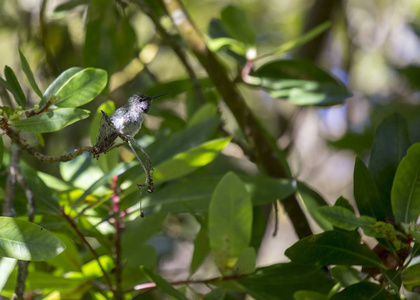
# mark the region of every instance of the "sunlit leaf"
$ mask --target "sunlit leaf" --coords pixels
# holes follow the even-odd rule
[[[45,91],[43,97],[41,104],[43,104],[53,96],[57,94],[57,93],[64,84],[73,76],[77,73],[83,70],[82,68],[78,67],[72,67],[61,73],[49,86]]]
[[[169,283],[163,278],[159,275],[153,272],[150,268],[143,266],[139,267],[143,273],[152,281],[155,282],[157,287],[164,292],[169,295],[175,298],[176,299],[187,300],[187,298],[181,292],[176,289]]]
[[[275,60],[269,62],[262,66],[249,76],[248,83],[267,89],[273,97],[288,99],[289,102],[299,105],[329,106],[341,103],[351,96],[350,92],[336,79],[325,71],[310,62],[297,60]]]
[[[26,58],[20,49],[19,48],[19,52],[22,68],[34,92],[42,99],[43,95],[36,82],[32,71],[28,62]]]
[[[75,74],[66,81],[57,92],[57,100],[53,103],[60,107],[70,107],[72,108],[80,106],[90,102],[98,95],[100,94],[105,87],[107,83],[107,72],[101,69],[87,68]]]
[[[0,291],[2,291],[8,280],[10,275],[15,267],[17,262],[17,260],[12,258],[5,257],[1,257],[0,260],[0,274],[2,274],[2,276],[0,276]]]
[[[25,109],[26,105],[26,98],[22,89],[13,70],[9,67],[5,66],[4,70],[4,74],[6,78],[8,85],[3,86],[9,89],[9,90],[13,95],[16,101],[21,107]]]
[[[81,5],[85,5],[89,4],[90,1],[88,0],[70,0],[63,3],[62,3],[56,7],[55,6],[54,12],[64,12],[72,9],[76,7]]]
[[[210,203],[208,225],[209,231],[210,245],[216,264],[221,272],[225,273],[235,265],[239,256],[244,249],[248,247],[251,239],[252,229],[252,204],[250,196],[243,183],[238,176],[229,171],[221,180],[218,184],[215,189]]]
[[[19,121],[10,125],[25,131],[35,133],[39,133],[54,132],[64,128],[80,120],[84,119],[88,117],[90,112],[89,111],[75,108],[59,108],[51,111],[45,112]]]
[[[156,183],[172,180],[186,175],[191,173],[197,169],[208,164],[213,161],[223,148],[230,142],[231,138],[220,138],[204,143],[201,145],[176,155],[172,158],[164,162],[156,167],[153,175]]]
[[[42,227],[33,223],[17,219],[6,217],[0,217],[0,256],[29,261],[43,261],[54,257],[64,251],[66,247],[62,242],[51,233]]]
[[[384,268],[378,256],[365,245],[360,244],[360,237],[357,232],[329,231],[320,234],[316,234],[302,239],[290,247],[285,251],[285,255],[290,258],[293,262],[307,264],[332,265],[358,265]]]
[[[405,223],[416,222],[420,213],[420,185],[419,181],[420,171],[420,143],[416,143],[409,148],[405,157],[401,161],[396,172],[391,193],[391,201],[396,223],[397,222],[401,222]]]

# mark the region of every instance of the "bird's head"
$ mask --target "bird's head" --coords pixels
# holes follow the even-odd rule
[[[135,106],[140,107],[143,113],[148,113],[149,110],[153,99],[167,94],[165,93],[153,96],[148,96],[144,94],[140,93],[137,93],[130,97],[128,101],[130,105],[134,105]]]

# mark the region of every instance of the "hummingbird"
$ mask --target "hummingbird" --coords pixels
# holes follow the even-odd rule
[[[167,94],[161,94],[150,97],[141,93],[137,93],[130,97],[125,105],[119,108],[111,115],[110,119],[115,128],[121,134],[129,138],[133,138],[140,130],[144,119],[144,115],[148,113],[153,99]],[[111,148],[119,135],[104,121],[101,125],[98,134],[97,140],[94,146],[94,155],[98,155],[105,152]]]

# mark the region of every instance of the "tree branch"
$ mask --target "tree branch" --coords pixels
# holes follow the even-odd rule
[[[43,162],[50,162],[48,163],[57,162],[64,162],[69,161],[82,154],[85,152],[88,152],[93,155],[95,154],[94,147],[89,146],[85,146],[63,155],[59,156],[50,156],[43,154],[39,152],[34,148],[28,144],[26,140],[22,139],[16,131],[10,128],[4,118],[0,118],[0,127],[11,140],[37,159]],[[108,151],[121,146],[125,143],[119,143],[110,148]]]
[[[201,34],[191,20],[181,2],[177,0],[160,1],[173,21],[184,40],[190,49],[195,55],[207,72],[214,85],[235,117],[242,130],[249,144],[251,149],[255,149],[257,161],[267,174],[273,177],[286,177],[292,179],[292,175],[284,152],[277,147],[276,143],[270,135],[265,130],[254,116],[242,97],[233,81],[229,77],[227,71],[212,52],[207,47],[205,41]],[[291,196],[281,202],[282,203],[292,222],[297,235],[302,238],[312,234],[307,220],[295,196]]]

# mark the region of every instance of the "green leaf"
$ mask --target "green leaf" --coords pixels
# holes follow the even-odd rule
[[[366,245],[360,244],[360,237],[357,233],[351,232],[337,231],[328,231],[320,234],[316,234],[300,240],[286,250],[285,255],[295,262],[306,264],[335,265],[360,265],[368,267],[374,267],[384,268],[384,267],[380,260]]]
[[[410,266],[402,271],[402,281],[405,287],[408,291],[412,291],[420,286],[420,264],[416,264],[411,266]]]
[[[18,49],[20,57],[21,63],[22,68],[34,92],[42,99],[43,96],[41,91],[38,86],[35,80],[33,73],[27,60],[23,53],[22,53],[20,49]]]
[[[62,242],[51,233],[42,227],[26,221],[7,217],[0,217],[0,256],[3,256],[28,261],[43,261],[54,257],[64,251],[66,247]]]
[[[200,230],[197,235],[194,241],[194,251],[191,262],[190,269],[190,274],[194,274],[197,270],[202,264],[209,253],[210,251],[210,247],[208,234],[208,230],[205,226],[201,226]]]
[[[354,208],[347,199],[341,196],[336,200],[336,201],[334,205],[335,206],[341,207],[345,208],[354,214],[355,214],[355,210]]]
[[[221,15],[221,19],[226,29],[230,35],[236,39],[245,43],[246,44],[251,46],[255,44],[255,40],[256,34],[253,26],[249,23],[243,10],[234,5],[230,5],[222,10]]]
[[[308,212],[319,226],[326,231],[333,229],[333,225],[322,216],[318,210],[319,207],[328,206],[328,204],[318,193],[311,189],[302,182],[297,182],[298,195],[300,200],[304,205]]]
[[[122,237],[122,249],[124,249],[122,256],[125,261],[131,266],[139,266],[141,262],[143,254],[139,250],[153,235],[159,232],[162,228],[165,219],[167,215],[166,213],[155,213],[151,215],[144,218],[137,218],[136,220],[126,223],[126,228]]]
[[[251,247],[248,247],[243,250],[239,256],[235,266],[234,268],[237,274],[250,274],[254,272],[256,268],[256,253],[255,249]]]
[[[197,169],[208,164],[213,161],[220,152],[230,142],[231,138],[220,138],[204,143],[185,152],[177,154],[173,158],[166,161],[157,166],[153,174],[155,182],[159,183],[176,179],[191,173]]]
[[[336,266],[330,270],[330,272],[336,281],[337,281],[342,285],[340,286],[346,287],[357,283],[361,281],[359,277],[358,279],[359,271],[349,266]]]
[[[391,190],[396,171],[401,160],[406,154],[411,142],[408,134],[407,123],[399,114],[394,114],[384,119],[378,128],[377,127],[369,162],[369,169],[375,182],[379,192],[381,201],[381,205],[387,216],[392,216],[391,197]]]
[[[80,120],[84,119],[88,117],[90,112],[89,111],[75,108],[60,108],[50,111],[46,112],[21,120],[18,122],[10,125],[25,131],[35,133],[39,133],[54,132],[64,128]]]
[[[220,176],[206,176],[204,177],[192,177],[167,186],[161,190],[159,190],[150,195],[150,200],[146,203],[144,203],[144,207],[150,208],[162,206],[162,210],[170,212],[188,212],[188,206],[195,211],[207,211],[213,192],[221,178]],[[239,177],[243,181],[248,192],[251,196],[252,202],[254,206],[271,203],[277,200],[282,200],[295,193],[295,182],[285,179],[276,179],[263,176],[256,176],[240,175]],[[138,197],[138,191],[135,191],[133,195],[128,195],[127,198]],[[129,202],[132,200],[126,199],[124,200]]]
[[[66,81],[57,92],[57,100],[53,103],[60,107],[70,107],[72,108],[80,106],[90,102],[97,96],[100,94],[105,87],[107,83],[107,72],[103,70],[99,69],[91,68],[87,68],[75,74]]]
[[[22,89],[18,81],[14,72],[10,67],[6,66],[5,65],[4,72],[5,76],[9,87],[10,88],[9,90],[13,95],[17,103],[25,109],[26,105],[26,98]]]
[[[155,273],[149,268],[142,266],[140,268],[141,270],[145,275],[150,280],[156,283],[156,286],[164,292],[173,297],[176,299],[187,300],[187,299],[181,292],[176,289],[169,283],[159,275]]]
[[[345,208],[337,206],[332,207],[325,206],[323,207],[317,208],[321,215],[326,219],[334,226],[341,229],[349,231],[355,230],[359,227],[367,226],[375,224],[376,220],[373,218],[366,217],[362,218],[357,218],[352,212]]]
[[[420,213],[420,185],[419,181],[420,171],[420,143],[416,143],[409,148],[405,157],[404,157],[399,165],[395,175],[394,181],[391,193],[391,201],[396,223],[397,222],[401,222],[405,223],[416,222]]]
[[[25,163],[21,163],[21,167],[22,173],[34,196],[35,208],[35,212],[41,214],[60,215],[60,208],[58,202],[51,189],[46,186],[46,185],[37,174],[35,170]]]
[[[383,287],[379,285],[369,282],[361,282],[350,286],[346,288],[342,291],[336,294],[328,299],[335,300],[346,300],[350,299],[371,300],[384,300],[388,299]]]
[[[55,96],[62,86],[73,76],[83,70],[82,68],[76,67],[72,67],[61,73],[49,86],[45,91],[43,96],[43,100],[41,102],[42,105],[44,105],[46,101],[50,100],[52,96]]]
[[[301,290],[303,291],[299,291],[294,294],[294,300],[328,300],[328,296],[317,292],[309,291]]]
[[[379,220],[384,220],[386,216],[386,212],[383,207],[382,202],[380,198],[378,190],[369,170],[365,165],[363,161],[358,157],[356,157],[354,169],[354,173],[353,177],[354,183],[354,195],[357,206],[359,211],[361,215],[365,215],[373,217]]]
[[[1,257],[0,260],[0,274],[2,274],[2,276],[0,276],[0,292],[2,291],[8,280],[10,275],[14,269],[16,265],[17,260],[12,258],[5,257]]]
[[[115,14],[115,4],[113,0],[91,0],[89,3],[89,8],[86,19],[86,28],[85,41],[83,49],[83,63],[85,66],[98,67],[108,71],[110,75],[117,69],[124,67],[127,63],[134,58],[137,45],[137,38],[134,30],[131,25],[127,16],[123,14]]]
[[[307,265],[292,263],[283,263],[260,268],[253,274],[236,280],[242,289],[256,299],[275,300],[288,300],[293,299],[293,295],[298,291],[303,289],[316,292],[327,294],[333,286],[334,283],[321,266]]]
[[[297,60],[273,60],[262,66],[249,76],[248,83],[261,87],[268,90],[273,98],[287,98],[289,102],[299,105],[329,106],[342,103],[343,101],[351,96],[350,92],[336,79],[325,71],[310,62]]]
[[[232,269],[241,253],[250,243],[252,231],[252,204],[250,196],[243,183],[238,176],[229,171],[221,180],[215,189],[210,204],[208,226],[209,230],[210,246],[217,265],[222,274],[226,273],[227,269]]]
[[[57,256],[51,259],[50,259],[48,263],[55,267],[63,269],[67,271],[81,272],[82,263],[81,258],[79,255],[78,249],[75,242],[71,239],[65,234],[60,233],[55,235],[66,245],[66,250],[61,253]]]
[[[70,0],[68,1],[63,3],[55,7],[54,11],[55,13],[60,12],[64,12],[72,9],[78,6],[83,5],[88,5],[90,1],[88,0]]]
[[[191,79],[189,78],[183,78],[181,79],[177,79],[167,82],[157,84],[150,87],[144,90],[144,93],[148,95],[156,95],[164,92],[168,94],[158,98],[152,101],[161,101],[166,98],[173,98],[178,95],[186,92],[192,90]],[[200,86],[203,90],[212,87],[212,82],[208,77],[199,79]]]

